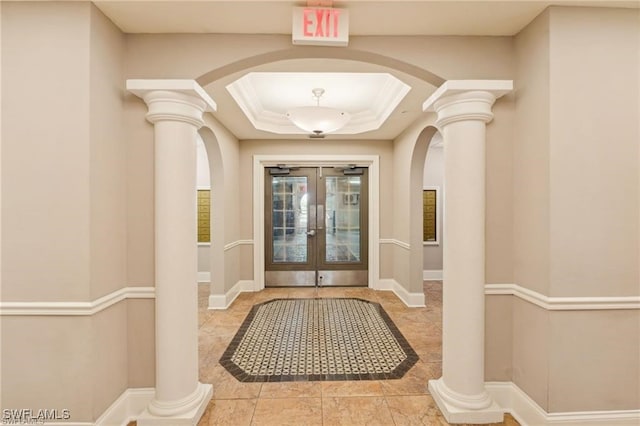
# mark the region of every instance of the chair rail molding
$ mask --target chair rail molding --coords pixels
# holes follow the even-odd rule
[[[556,311],[587,310],[619,310],[640,309],[640,296],[602,296],[596,297],[590,296],[586,297],[578,296],[567,297],[547,296],[537,292],[515,284],[485,284],[485,295],[512,295],[547,310]]]
[[[155,287],[124,287],[90,302],[30,301],[24,301],[16,302],[4,301],[0,302],[0,316],[91,316],[105,309],[126,299],[151,299],[155,298]]]

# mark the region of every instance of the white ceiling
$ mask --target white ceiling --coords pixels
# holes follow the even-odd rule
[[[378,81],[362,78],[357,84],[349,80],[326,82],[330,73],[389,73],[411,88],[395,108],[391,107],[384,113],[389,116],[380,128],[363,133],[343,135],[331,135],[327,137],[392,140],[422,113],[422,103],[437,89],[424,81],[405,74],[375,65],[345,60],[306,59],[275,62],[224,77],[204,87],[218,105],[215,117],[241,140],[283,138],[279,134],[254,128],[257,107],[282,115],[286,110],[310,100],[310,81],[321,81],[326,91],[321,104],[327,106],[337,106],[352,111],[361,110],[363,104],[371,103],[370,93],[378,93]],[[363,0],[335,1],[323,0],[323,5],[330,4],[349,9],[349,32],[351,36],[368,35],[444,35],[510,36],[516,34],[549,5],[604,7],[640,7],[640,2],[608,0],[600,1],[538,1],[516,0],[507,1],[477,0],[462,1],[452,0]],[[291,34],[293,7],[306,6],[314,1],[253,0],[202,0],[188,1],[116,0],[118,1],[93,1],[124,33],[216,33],[241,34]],[[312,80],[303,83],[299,82],[256,78],[249,82],[249,88],[239,106],[230,94],[227,86],[243,78],[250,72],[289,72],[303,73]],[[291,130],[282,132],[288,138],[306,138],[306,135],[293,135]],[[252,99],[246,97],[250,91]]]
[[[283,139],[275,130],[289,138],[305,138],[309,137],[285,121],[284,113],[290,108],[314,104],[310,89],[320,86],[326,90],[320,105],[344,108],[358,119],[358,112],[364,115],[370,130],[358,127],[327,135],[327,139],[371,139],[392,140],[422,114],[422,104],[436,88],[424,81],[409,75],[368,63],[333,59],[296,59],[267,64],[234,74],[208,84],[204,88],[218,104],[218,109],[213,115],[241,140],[252,139]],[[395,98],[399,102],[384,102],[389,109],[377,110],[366,103],[374,103],[373,99],[384,93],[390,101]],[[227,87],[239,80],[244,87],[241,102],[236,102]],[[254,123],[262,121],[258,127],[264,128],[265,121],[274,126],[270,131],[256,129]],[[379,85],[380,81],[393,81],[385,91]],[[381,115],[388,118],[377,131]],[[282,78],[295,73],[298,78]],[[405,94],[401,89],[406,86],[410,90]],[[372,109],[368,120],[366,110]]]
[[[252,72],[229,84],[226,88],[255,128],[279,134],[306,134],[288,120],[286,114],[292,107],[307,107],[317,105],[338,109],[349,114],[351,118],[344,127],[332,134],[357,134],[379,129],[411,88],[389,73],[319,72]],[[323,89],[324,93],[318,103],[312,93],[315,88]]]

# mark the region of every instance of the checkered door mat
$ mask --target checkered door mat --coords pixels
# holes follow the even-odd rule
[[[380,305],[376,303],[354,298],[316,298],[312,299],[276,299],[253,306],[250,312],[220,360],[220,364],[240,381],[249,382],[315,381],[330,380],[375,380],[400,378],[419,360],[417,355]]]

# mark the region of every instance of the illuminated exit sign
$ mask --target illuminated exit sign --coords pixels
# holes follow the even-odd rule
[[[293,9],[293,17],[292,40],[293,44],[300,45],[341,46],[348,46],[349,33],[348,10],[344,9],[313,7],[301,7]]]

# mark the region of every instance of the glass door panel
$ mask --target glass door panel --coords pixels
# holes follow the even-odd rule
[[[326,231],[325,262],[359,262],[361,258],[360,247],[360,200],[361,176],[327,176],[326,181]]]
[[[319,285],[366,286],[368,282],[367,241],[367,169],[346,169],[327,167],[290,169],[282,168],[265,168],[265,282],[268,287],[281,286],[310,286]]]
[[[323,224],[319,228],[318,249],[318,284],[322,286],[368,286],[368,170],[364,168],[323,168],[323,183],[319,183],[318,207],[323,206]]]
[[[308,227],[308,195],[307,191],[308,183],[308,177],[277,176],[272,178],[272,201],[271,205],[272,213],[272,263],[306,263],[308,259],[307,231]]]

